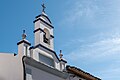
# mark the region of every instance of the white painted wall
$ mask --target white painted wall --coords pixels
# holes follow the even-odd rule
[[[26,64],[27,68],[31,69],[32,73],[32,80],[66,80],[62,78],[49,73],[41,70],[28,65],[27,66]]]
[[[39,28],[40,28],[40,20],[34,23],[36,24],[33,26],[35,26],[34,29],[35,30]]]
[[[87,80],[85,79],[84,79],[80,77],[75,75],[74,77],[74,74],[69,74],[67,78],[65,79],[63,78],[50,73],[37,68],[31,66],[26,64],[26,68],[27,68],[31,70],[31,74],[27,74],[26,78],[30,78],[26,80]],[[67,73],[67,72],[66,71],[66,73]]]
[[[22,59],[21,58],[23,57],[18,56],[14,56],[13,52],[12,54],[10,53],[0,53],[0,80],[23,80],[23,68]]]
[[[38,31],[34,33],[35,40],[34,44],[35,42],[35,45],[41,44],[39,43],[43,40],[39,37],[43,35],[40,35],[41,31]]]
[[[59,70],[60,70],[60,63],[59,63],[57,59],[56,61],[56,56],[50,53],[44,51],[38,48],[34,48],[36,49],[33,49],[31,54],[33,54],[33,57],[32,58],[39,62],[40,62],[39,59],[39,54],[41,54],[45,55],[45,56],[50,58],[54,60],[55,68]]]
[[[43,42],[43,34],[45,34],[41,31],[37,31],[37,33],[36,31],[34,37],[35,35],[35,46],[39,44],[41,44],[48,48],[52,50],[54,50],[54,39],[50,39],[50,45]],[[35,28],[34,29],[36,30],[40,28],[40,29],[44,30],[46,28],[50,33],[50,35],[54,35],[53,32],[53,28],[50,27],[50,26],[39,20],[35,22]],[[48,22],[47,18],[46,20],[45,17],[41,16],[40,18],[46,21],[47,22]]]

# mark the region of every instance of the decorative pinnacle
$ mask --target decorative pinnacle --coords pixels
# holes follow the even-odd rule
[[[42,12],[46,13],[45,12],[45,9],[46,7],[44,3],[42,5],[43,10],[42,8]]]
[[[61,49],[60,51],[60,55],[59,53],[60,58],[61,60],[63,56],[62,51]]]
[[[25,30],[23,30],[22,39],[26,39],[27,35],[26,37]]]

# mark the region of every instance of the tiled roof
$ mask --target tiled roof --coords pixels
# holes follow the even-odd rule
[[[67,71],[74,74],[87,80],[101,80],[101,79],[94,76],[89,73],[86,72],[76,67],[67,65],[66,67]]]

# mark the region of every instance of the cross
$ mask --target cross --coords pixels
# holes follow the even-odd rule
[[[43,7],[42,12],[45,12],[45,8],[46,8],[43,2],[42,7]]]

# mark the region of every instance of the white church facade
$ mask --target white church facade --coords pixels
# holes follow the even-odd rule
[[[37,16],[36,17],[34,21],[34,46],[31,46],[31,44],[26,38],[25,30],[24,32],[23,30],[22,39],[17,43],[18,47],[18,54],[10,53],[0,53],[0,80],[102,80],[78,68],[73,66],[67,65],[67,61],[62,58],[62,52],[60,51],[59,58],[57,55],[55,51],[54,50],[54,33],[53,35],[54,28],[49,18],[45,12],[44,9],[44,4],[43,6],[43,10],[41,14]]]

